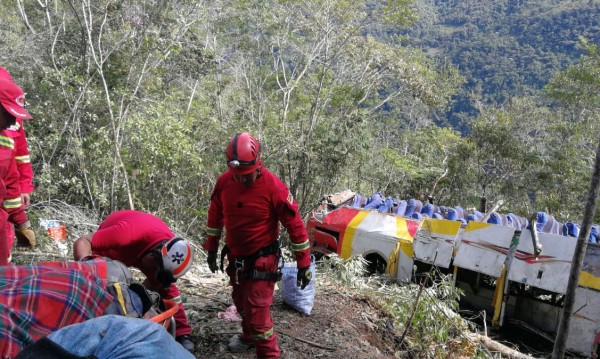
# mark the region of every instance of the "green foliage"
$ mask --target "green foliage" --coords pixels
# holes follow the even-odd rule
[[[550,178],[557,186],[553,196],[549,199],[557,210],[562,206],[576,209],[575,215],[577,219],[581,218],[595,158],[595,151],[600,133],[600,110],[598,93],[600,89],[600,52],[597,45],[589,43],[586,39],[581,38],[580,43],[587,53],[576,63],[563,72],[555,74],[546,88],[546,93],[564,107],[559,113],[561,121],[556,125],[556,134],[549,146],[554,149],[552,154],[553,161],[548,165],[552,170]],[[565,215],[573,216],[572,212]],[[597,216],[596,221],[600,220]]]
[[[568,106],[596,111],[600,110],[600,95],[598,91],[600,88],[600,51],[596,44],[590,43],[586,38],[580,38],[580,43],[586,52],[577,63],[570,66],[564,71],[555,75],[546,88],[547,94],[552,98],[562,102]]]
[[[553,115],[548,109],[540,107],[530,100],[516,100],[504,108],[491,108],[483,112],[470,126],[470,136],[450,158],[450,174],[447,179],[452,198],[464,206],[478,207],[480,197],[486,197],[491,204],[501,199],[506,202],[504,210],[521,212],[523,216],[535,208],[530,202],[528,193],[547,193],[548,185],[543,179],[548,170],[543,164],[551,158],[546,143],[553,134]]]
[[[449,352],[455,352],[459,355],[474,357],[476,346],[465,334],[472,330],[471,325],[457,314],[459,297],[464,294],[454,286],[451,276],[438,273],[429,273],[424,275],[424,286],[413,284],[397,285],[394,278],[370,276],[365,276],[366,260],[360,256],[354,256],[346,260],[343,260],[333,254],[318,263],[318,277],[345,289],[352,296],[368,296],[389,318],[399,335],[409,326],[402,351],[395,353],[401,357],[412,354],[429,358],[446,358]],[[378,325],[389,327],[390,323],[386,320]]]
[[[524,213],[541,209],[573,219],[581,205],[581,188],[586,188],[594,134],[597,130],[597,49],[582,40],[581,44],[588,54],[550,84],[547,93],[566,104],[564,108],[548,107],[537,99],[516,98],[499,107],[480,105],[481,115],[465,124],[470,135],[463,138],[455,129],[436,126],[462,83],[484,89],[483,83],[474,83],[475,70],[493,81],[517,83],[523,79],[493,75],[493,66],[469,67],[477,55],[473,49],[461,51],[461,73],[447,61],[435,60],[407,42],[407,37],[387,36],[413,23],[416,11],[440,17],[417,23],[415,29],[427,34],[440,22],[439,35],[466,46],[477,38],[501,68],[513,68],[498,53],[514,47],[490,16],[532,13],[529,4],[501,2],[490,9],[482,5],[465,8],[459,3],[428,3],[400,0],[379,4],[357,1],[270,1],[217,1],[207,6],[193,1],[161,2],[82,2],[79,7],[58,1],[49,13],[37,3],[27,4],[21,14],[13,1],[0,4],[5,13],[0,28],[6,51],[0,51],[0,59],[24,87],[35,120],[26,124],[36,175],[37,199],[58,200],[91,209],[101,217],[113,210],[132,207],[157,213],[185,232],[201,235],[210,193],[218,174],[225,169],[222,152],[231,135],[244,130],[254,133],[264,146],[264,163],[286,182],[306,214],[324,194],[350,188],[365,193],[380,191],[399,197],[435,196],[437,202],[475,207],[481,196],[506,200],[506,209]],[[589,7],[579,3],[534,16],[557,16]],[[532,58],[529,63],[547,76],[549,67]],[[499,36],[486,36],[494,29]]]
[[[458,96],[455,104],[447,116],[455,126],[467,125],[457,113],[467,113],[469,117],[476,117],[481,109],[473,99],[486,105],[508,103],[512,97],[537,96],[555,72],[563,70],[567,65],[575,63],[583,51],[577,45],[578,36],[584,36],[594,43],[600,43],[600,29],[596,20],[600,12],[600,2],[587,0],[567,1],[550,1],[546,0],[526,1],[434,1],[424,0],[417,2],[420,19],[409,32],[412,42],[424,48],[435,57],[451,61],[468,80]]]

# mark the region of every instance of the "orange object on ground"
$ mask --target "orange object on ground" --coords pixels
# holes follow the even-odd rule
[[[179,308],[179,304],[174,301],[167,299],[162,299],[166,309],[165,311],[149,319],[151,321],[163,325],[170,333],[174,334],[175,330],[174,325],[175,327],[173,315],[178,312]]]
[[[67,236],[66,224],[60,224],[60,225],[53,227],[47,229],[48,235],[55,241],[57,241],[66,240]]]

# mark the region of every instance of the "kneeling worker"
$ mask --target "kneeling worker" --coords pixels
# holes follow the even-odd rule
[[[185,313],[178,288],[174,284],[177,278],[183,276],[192,265],[193,255],[191,245],[185,240],[175,236],[166,224],[159,218],[151,214],[133,210],[123,210],[111,213],[100,225],[96,232],[84,235],[75,241],[73,251],[75,260],[80,260],[92,254],[106,257],[123,262],[125,265],[138,268],[147,277],[143,284],[149,289],[156,291],[164,298],[173,300],[179,303],[179,310],[174,316],[176,324],[176,339],[186,350],[194,351],[194,345],[189,336],[191,329]]]

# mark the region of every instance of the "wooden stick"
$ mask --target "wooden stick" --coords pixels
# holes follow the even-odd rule
[[[336,351],[336,348],[323,345],[301,338],[293,336],[287,333],[280,330],[276,330],[277,333],[282,334],[296,340],[310,345],[316,347],[330,351]]]
[[[204,298],[209,299],[216,302],[221,304],[227,307],[229,307],[231,304],[228,303],[215,298],[210,296],[202,295],[204,294],[194,293],[186,291],[180,289],[180,292],[185,294],[188,295],[200,297]]]
[[[510,348],[500,343],[480,334],[472,334],[475,338],[481,342],[484,346],[493,351],[500,352],[503,357],[507,357],[517,359],[534,359],[532,357]]]
[[[330,351],[336,351],[336,348],[332,347],[330,347],[317,343],[301,338],[292,335],[281,330],[276,330],[277,333],[284,335],[298,341],[308,344],[312,346]],[[227,332],[215,332],[212,334],[217,335],[238,335],[243,334],[239,331],[229,331]]]
[[[400,339],[400,344],[401,346],[404,341],[404,339],[411,325],[412,320],[417,310],[419,301],[424,287],[423,283],[421,283],[419,289],[417,296],[416,295],[415,301],[413,305],[413,310],[411,314],[406,323],[404,330]]]

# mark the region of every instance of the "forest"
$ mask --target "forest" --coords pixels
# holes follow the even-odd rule
[[[210,193],[219,174],[225,170],[224,149],[231,135],[248,130],[263,143],[263,162],[287,184],[304,214],[310,213],[324,195],[349,188],[367,195],[376,191],[398,198],[435,198],[436,203],[476,207],[484,196],[490,203],[504,200],[501,210],[525,216],[545,210],[561,221],[580,222],[588,191],[600,127],[599,1],[434,1],[391,0],[386,2],[333,0],[298,1],[84,0],[8,0],[0,2],[0,65],[8,69],[27,94],[27,108],[35,118],[25,124],[34,168],[36,188],[30,215],[42,217],[48,208],[86,211],[100,220],[113,210],[131,208],[155,213],[188,238],[202,242]]]
[[[456,94],[451,108],[445,111],[441,117],[463,131],[468,130],[464,120],[479,114],[479,102],[496,105],[505,103],[514,97],[537,96],[554,74],[572,64],[584,53],[578,42],[578,37],[583,37],[596,44],[600,42],[600,1],[508,1],[416,1],[420,21],[405,32],[410,36],[411,43],[430,54],[447,60],[457,67],[466,79],[466,83]]]

